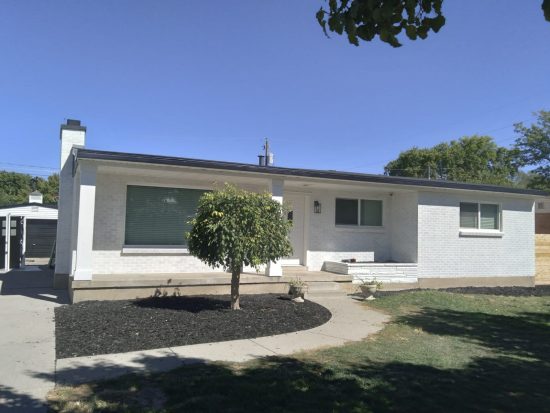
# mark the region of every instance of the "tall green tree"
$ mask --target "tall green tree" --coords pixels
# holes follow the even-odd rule
[[[518,173],[518,167],[515,156],[516,152],[507,148],[498,146],[490,136],[471,136],[439,144],[429,148],[419,148],[415,147],[399,154],[398,158],[388,163],[384,168],[387,175],[450,180],[454,181],[503,185],[513,185],[514,179]]]
[[[44,203],[51,204],[57,204],[59,196],[59,174],[54,174],[49,176],[45,179],[39,178],[36,183],[34,189],[40,191],[43,195],[43,199]]]
[[[515,124],[515,132],[520,136],[516,141],[516,147],[519,154],[519,161],[522,166],[529,166],[535,168],[531,171],[531,177],[527,187],[537,189],[550,190],[550,111],[541,110],[535,114],[537,118],[536,122],[530,126],[526,126],[522,123]]]
[[[188,236],[188,246],[190,253],[214,268],[221,267],[231,272],[231,309],[240,309],[240,276],[244,265],[257,268],[261,265],[278,260],[293,253],[288,236],[292,223],[284,218],[284,208],[267,193],[261,194],[249,192],[227,185],[223,190],[207,192],[200,198],[196,215],[191,222],[192,228]]]
[[[437,33],[444,25],[446,21],[442,10],[443,0],[328,0],[326,6],[322,6],[315,16],[326,35],[329,31],[340,35],[345,34],[351,44],[358,46],[360,41],[371,41],[376,38],[397,48],[402,45],[398,37],[403,31],[410,40],[426,39],[431,32]],[[550,0],[543,0],[541,6],[545,19],[550,22]]]
[[[45,179],[41,177],[34,177],[30,175],[16,172],[0,171],[0,206],[5,205],[18,204],[28,202],[28,197],[31,191],[38,190],[44,195],[44,203],[56,204],[58,199],[59,185],[59,176],[54,174]]]
[[[29,193],[31,192],[31,176],[26,174],[17,173],[17,172],[0,171],[0,204],[5,205],[15,204],[27,202]]]

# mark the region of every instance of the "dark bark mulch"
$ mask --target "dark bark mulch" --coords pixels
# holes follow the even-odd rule
[[[541,286],[529,287],[458,287],[454,288],[438,289],[438,291],[453,292],[451,293],[469,294],[496,295],[501,296],[530,297],[539,297],[550,296],[550,285],[539,285]],[[390,295],[402,293],[409,291],[421,291],[421,289],[410,289],[412,290],[390,291],[381,291],[376,293],[376,296]]]
[[[331,317],[330,311],[318,304],[307,300],[303,303],[295,303],[273,294],[241,296],[241,311],[229,310],[230,296],[159,297],[134,300],[110,301],[89,301],[55,308],[56,340],[56,358],[62,358],[124,352],[193,344],[223,341],[258,337],[286,333],[313,328],[327,322]]]

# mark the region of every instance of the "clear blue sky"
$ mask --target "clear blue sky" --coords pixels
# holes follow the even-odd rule
[[[158,154],[255,163],[264,137],[270,138],[277,165],[381,173],[383,165],[411,146],[426,146],[476,133],[493,135],[501,145],[513,143],[513,122],[533,120],[532,111],[550,108],[550,23],[544,21],[539,0],[446,0],[443,7],[448,22],[439,33],[396,49],[377,41],[353,47],[342,37],[325,38],[313,17],[323,0],[219,1],[114,1],[0,0],[0,138],[2,145],[0,168],[46,174],[50,170],[9,165],[14,164],[34,165],[54,168],[58,166],[59,125],[67,118],[81,119],[88,128],[87,147],[97,149]]]

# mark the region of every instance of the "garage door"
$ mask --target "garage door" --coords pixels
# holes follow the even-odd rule
[[[34,219],[32,220],[28,219],[26,222],[26,250],[25,254],[26,258],[45,258],[50,257],[55,241],[56,236],[57,220]]]

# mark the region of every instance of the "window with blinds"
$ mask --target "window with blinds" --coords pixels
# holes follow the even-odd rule
[[[337,198],[335,205],[335,225],[358,226],[382,226],[383,209],[381,200],[349,199]]]
[[[140,186],[127,186],[125,245],[174,245],[183,246],[187,244],[185,233],[190,231],[191,227],[188,223],[196,213],[199,198],[206,191],[193,189]]]
[[[460,228],[488,230],[500,230],[500,218],[501,214],[499,205],[495,204],[469,203],[460,203]]]

